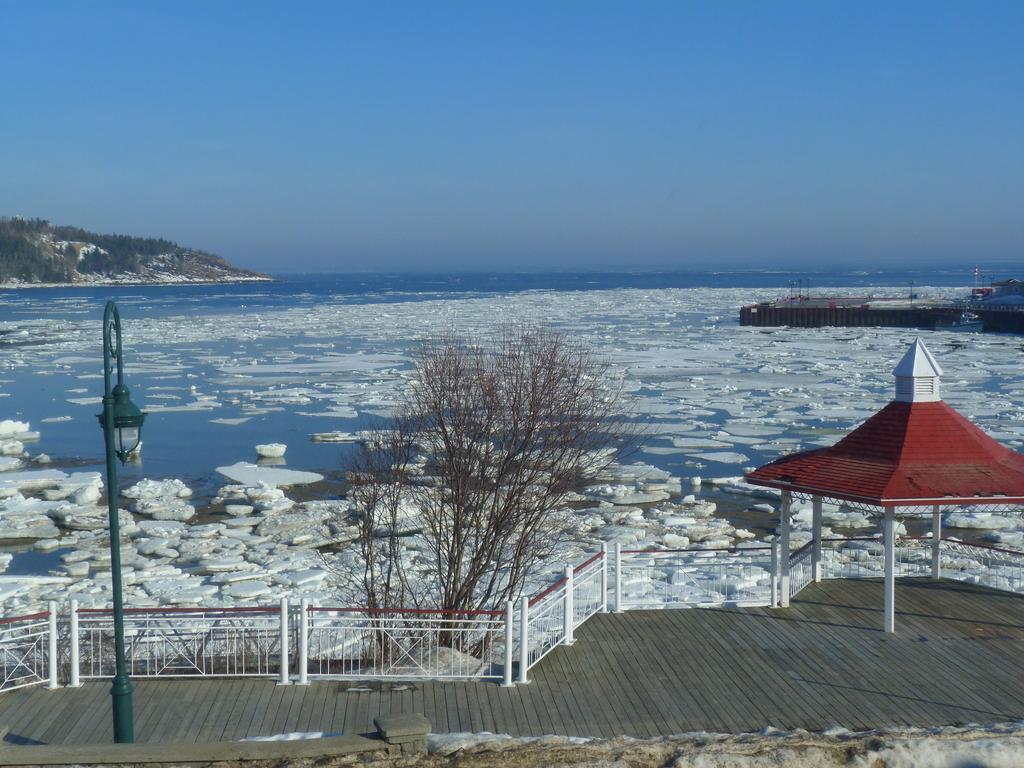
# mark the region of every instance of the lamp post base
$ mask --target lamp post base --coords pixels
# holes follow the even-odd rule
[[[114,739],[115,743],[134,743],[133,713],[133,693],[134,685],[128,677],[114,677],[110,691],[112,699],[113,725]]]

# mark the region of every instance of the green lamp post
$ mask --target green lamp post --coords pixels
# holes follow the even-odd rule
[[[118,309],[114,301],[108,301],[104,310],[103,331],[104,378],[103,412],[98,416],[105,438],[109,522],[116,668],[111,688],[114,740],[120,743],[133,743],[133,685],[127,673],[124,634],[124,617],[121,574],[117,471],[115,457],[124,463],[139,446],[145,414],[131,402],[128,388],[124,383],[122,336]],[[116,386],[111,386],[116,363]]]

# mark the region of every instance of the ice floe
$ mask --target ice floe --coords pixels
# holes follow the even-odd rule
[[[255,450],[258,456],[262,458],[281,458],[285,455],[287,447],[285,444],[277,443],[270,443],[268,444],[260,444],[255,446]]]
[[[246,485],[290,486],[315,483],[324,480],[323,476],[317,473],[262,466],[245,462],[239,462],[233,465],[218,467],[217,472],[239,483]]]
[[[12,438],[25,433],[30,432],[30,424],[26,422],[22,422],[8,419],[4,419],[0,421],[0,438]]]
[[[145,479],[122,491],[122,496],[134,500],[133,511],[139,514],[150,516],[155,520],[187,521],[195,515],[195,508],[185,500],[191,498],[192,492],[182,481],[175,479],[160,481]]]

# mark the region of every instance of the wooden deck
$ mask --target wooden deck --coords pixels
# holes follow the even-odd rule
[[[594,617],[578,630],[576,646],[557,649],[532,671],[531,684],[507,689],[491,683],[433,682],[369,684],[330,681],[282,688],[267,680],[138,680],[135,703],[138,742],[228,740],[294,731],[370,732],[374,715],[392,712],[423,712],[437,732],[486,731],[519,735],[653,736],[693,731],[746,732],[769,726],[818,730],[837,724],[857,730],[889,725],[928,725],[995,722],[1024,719],[1024,598],[949,581],[906,580],[897,585],[897,635],[880,632],[882,591],[878,581],[831,581],[805,588],[789,609],[703,609],[634,612]],[[108,682],[57,691],[34,688],[0,695],[0,726],[9,726],[8,742],[79,743],[111,740]]]

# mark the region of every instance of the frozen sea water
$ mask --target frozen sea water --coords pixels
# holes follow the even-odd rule
[[[780,295],[779,278],[762,276],[709,280],[701,288],[673,279],[562,277],[544,283],[517,278],[380,278],[295,279],[270,286],[183,286],[171,288],[58,289],[7,293],[0,315],[0,377],[4,394],[0,418],[30,423],[42,433],[24,446],[29,454],[47,453],[59,469],[102,471],[102,439],[95,417],[100,389],[100,320],[105,299],[118,299],[124,324],[127,375],[134,399],[148,411],[141,460],[122,469],[123,488],[143,478],[184,478],[195,491],[197,508],[223,484],[215,469],[251,460],[254,444],[283,443],[289,448],[280,468],[332,475],[352,443],[310,439],[316,433],[358,434],[388,414],[409,378],[414,350],[422,340],[449,331],[486,340],[504,323],[542,323],[568,332],[608,359],[640,418],[648,424],[647,449],[639,457],[677,477],[733,477],[786,451],[829,444],[892,398],[891,369],[916,332],[900,329],[767,329],[738,327],[737,314],[741,304]],[[946,400],[1013,447],[1024,445],[1024,371],[1011,362],[1020,348],[1017,336],[931,333],[926,340],[946,371],[942,389]],[[836,283],[835,292],[902,293],[902,282],[865,290],[862,278],[856,285]],[[917,289],[920,294],[951,292],[935,287]],[[734,495],[738,509],[753,502]]]

